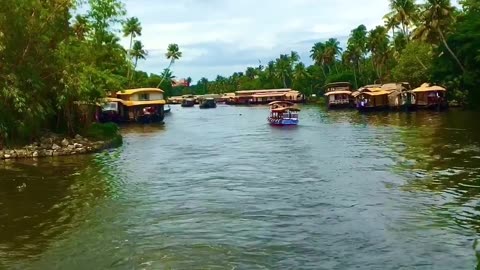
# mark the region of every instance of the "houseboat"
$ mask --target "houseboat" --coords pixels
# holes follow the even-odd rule
[[[348,82],[337,82],[335,83],[331,83],[324,86],[326,90],[325,96],[327,97],[328,101],[328,107],[332,109],[335,108],[345,108],[353,106],[353,99],[351,95],[352,93],[352,85]]]
[[[194,107],[195,103],[195,99],[193,98],[184,98],[182,101],[181,106],[184,107]]]
[[[262,104],[268,104],[274,101],[288,101],[296,103],[301,102],[305,100],[303,95],[299,92],[291,89],[262,89],[258,90],[248,90],[236,91],[234,96],[230,96],[226,102],[227,104],[236,105]]]
[[[405,109],[410,109],[412,105],[412,96],[411,91],[410,93],[411,88],[410,84],[406,82],[400,83],[390,83],[382,85],[381,89],[392,92],[388,96],[388,102],[389,108],[394,110]]]
[[[448,107],[448,104],[446,98],[446,89],[440,86],[434,85],[432,87],[429,83],[425,83],[410,92],[413,94],[413,103],[415,108],[422,109],[444,109]]]
[[[358,92],[354,94],[356,107],[361,112],[367,111],[380,110],[387,109],[389,105],[389,96],[394,90],[385,90],[381,88],[375,87],[368,88],[363,86]]]
[[[156,88],[141,88],[137,89],[132,89],[120,91],[116,93],[116,97],[107,97],[102,103],[100,122],[115,122],[119,123],[124,122],[136,122],[143,123],[162,122],[164,118],[164,106],[166,102],[163,97],[163,90]]]
[[[199,106],[201,109],[216,108],[216,100],[213,98],[210,97],[206,98],[200,99],[200,104]]]
[[[291,102],[283,101],[277,101],[269,103],[270,109],[270,114],[268,118],[267,117],[268,122],[272,125],[279,126],[285,126],[298,125],[299,120],[298,119],[298,113],[300,109],[294,106],[295,104]]]

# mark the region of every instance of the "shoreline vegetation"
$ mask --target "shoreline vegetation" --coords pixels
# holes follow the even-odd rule
[[[139,38],[143,32],[138,18],[126,18],[125,4],[120,0],[52,0],[47,2],[38,0],[19,0],[7,1],[0,6],[0,150],[19,145],[27,145],[39,140],[47,131],[68,139],[91,128],[95,108],[89,108],[87,112],[79,104],[96,104],[111,94],[123,89],[146,87],[151,88],[161,88],[168,93],[172,88],[172,66],[182,55],[177,44],[169,44],[164,57],[170,62],[161,74],[149,74],[136,70],[138,60],[145,59],[148,54]],[[130,39],[129,48],[122,47],[120,40],[122,36]]]
[[[136,69],[138,61],[148,58],[148,53],[141,41],[142,27],[138,17],[126,18],[127,12],[123,0],[51,0],[47,5],[41,0],[19,0],[3,2],[0,8],[0,151],[18,145],[31,145],[40,141],[45,132],[69,139],[92,127],[92,114],[80,110],[78,104],[94,104],[121,89],[148,87],[164,89],[166,97],[188,94],[221,94],[240,90],[286,88],[298,90],[310,100],[314,94],[322,97],[326,83],[342,81],[349,82],[356,88],[373,83],[409,82],[414,88],[427,81],[447,88],[447,99],[468,108],[480,108],[480,5],[477,0],[462,0],[457,8],[448,0],[389,0],[390,12],[383,17],[385,23],[368,30],[363,23],[351,31],[346,46],[342,47],[336,38],[322,39],[312,45],[309,55],[314,64],[306,65],[298,52],[285,53],[264,65],[248,67],[244,72],[236,72],[229,77],[217,76],[214,82],[202,77],[195,85],[190,86],[192,79],[187,77],[184,86],[175,87],[172,65],[183,56],[178,44],[170,44],[164,56],[170,61],[161,74],[150,74]],[[120,40],[122,36],[130,39],[128,48],[121,47]],[[54,151],[52,146],[41,150]]]

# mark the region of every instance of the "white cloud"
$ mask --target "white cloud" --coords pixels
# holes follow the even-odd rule
[[[167,1],[145,0],[125,0],[129,16],[137,16],[142,23],[143,33],[140,38],[150,53],[146,61],[139,62],[139,68],[149,72],[159,72],[169,64],[164,55],[168,43],[178,43],[184,55],[174,66],[174,73],[179,77],[191,76],[195,80],[205,77],[212,79],[218,74],[227,76],[236,71],[243,71],[247,66],[258,65],[258,59],[264,63],[292,50],[298,51],[305,61],[309,61],[308,57],[309,51],[314,42],[334,37],[344,40],[353,28],[363,23],[370,28],[382,23],[382,17],[388,10],[388,0],[226,0],[185,0]],[[128,44],[127,38],[123,44]]]

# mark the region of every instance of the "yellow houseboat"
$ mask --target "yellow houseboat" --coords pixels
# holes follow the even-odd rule
[[[128,122],[138,122],[143,123],[162,122],[164,118],[164,106],[166,103],[163,96],[164,91],[157,88],[141,88],[137,89],[130,89],[117,92],[115,97],[110,97],[106,99],[106,104],[103,105],[102,112],[101,121]]]
[[[432,87],[429,83],[425,83],[419,87],[411,91],[413,95],[414,102],[413,103],[416,108],[435,109],[445,109],[448,105],[446,98],[446,89],[440,86],[433,85]]]
[[[389,104],[389,95],[395,90],[386,90],[381,88],[375,87],[368,88],[364,87],[359,90],[359,92],[355,93],[355,102],[356,106],[359,111],[365,111],[380,110],[388,108]]]
[[[325,96],[327,97],[328,101],[328,108],[344,108],[349,107],[353,104],[352,95],[351,97],[352,91],[352,85],[348,82],[336,82],[334,83],[330,83],[325,86],[326,90]]]

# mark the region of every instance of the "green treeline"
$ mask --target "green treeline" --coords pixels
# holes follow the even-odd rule
[[[461,9],[455,8],[449,0],[428,0],[421,4],[413,0],[390,0],[391,11],[384,16],[385,24],[369,30],[362,24],[351,31],[346,48],[341,48],[338,40],[333,38],[313,44],[309,55],[315,64],[308,66],[301,62],[297,52],[284,53],[264,66],[249,67],[243,72],[237,72],[228,77],[217,76],[213,82],[203,78],[192,88],[195,94],[232,92],[237,90],[275,88],[293,88],[307,95],[322,93],[322,86],[329,82],[342,81],[349,81],[357,88],[368,84],[407,81],[415,87],[425,82],[437,83],[448,87],[449,100],[455,100],[466,105],[478,107],[480,103],[480,5],[478,0],[461,0]]]
[[[44,130],[50,130],[66,133],[77,132],[89,123],[78,114],[79,104],[93,104],[110,92],[132,87],[161,87],[167,90],[171,90],[171,84],[168,80],[172,75],[169,69],[172,63],[182,56],[177,44],[170,44],[166,57],[172,61],[162,75],[143,73],[135,70],[139,59],[145,59],[147,54],[141,41],[137,39],[141,35],[142,29],[137,18],[125,19],[126,11],[121,0],[87,0],[83,1],[71,0],[11,0],[3,1],[0,8],[0,148],[5,144],[30,140],[36,137]],[[121,36],[130,37],[130,47],[126,49],[119,44]]]

